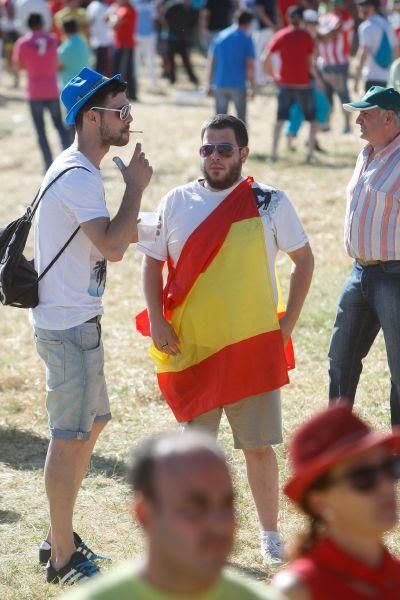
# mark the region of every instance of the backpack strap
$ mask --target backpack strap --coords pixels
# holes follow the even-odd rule
[[[76,168],[80,168],[90,172],[90,170],[85,167],[79,165],[75,165],[64,170],[55,177],[46,187],[40,196],[38,198],[39,191],[36,195],[33,201],[28,209],[29,213],[28,219],[31,221],[35,213],[40,202],[44,195],[51,186],[63,175],[67,172],[71,170]],[[37,283],[40,281],[59,258],[71,242],[78,232],[80,228],[80,224],[78,226],[63,246],[56,255],[47,266],[42,273],[38,276]]]
[[[54,264],[59,258],[79,231],[80,227],[79,225],[71,235],[64,245],[59,251],[57,254],[51,261],[40,275],[39,277],[38,275],[37,283],[41,282],[40,281]]]
[[[76,168],[80,168],[90,172],[88,168],[79,165],[75,165],[65,169],[58,174],[46,187],[40,195],[40,189],[39,189],[33,200],[27,209],[26,213],[29,221],[31,221],[38,207],[41,200],[50,187],[62,176],[69,171]]]

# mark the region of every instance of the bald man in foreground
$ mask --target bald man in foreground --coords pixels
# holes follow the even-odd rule
[[[202,600],[283,600],[281,596],[267,587],[250,581],[224,567],[232,549],[235,529],[234,496],[231,477],[223,453],[212,438],[206,434],[194,431],[164,435],[146,440],[134,452],[128,473],[128,478],[134,494],[132,509],[133,515],[143,529],[147,547],[144,557],[137,563],[127,563],[81,587],[66,597],[72,600],[129,600],[171,600],[180,598]]]

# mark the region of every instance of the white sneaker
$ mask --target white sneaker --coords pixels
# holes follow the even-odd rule
[[[267,534],[263,532],[261,534],[261,553],[265,563],[275,566],[282,565],[284,561],[283,558],[283,552],[284,548],[281,540],[278,535],[272,536]]]

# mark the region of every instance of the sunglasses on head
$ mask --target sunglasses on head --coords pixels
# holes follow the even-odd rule
[[[229,157],[233,156],[235,149],[242,149],[242,147],[236,146],[232,144],[228,143],[220,143],[218,144],[205,144],[200,147],[199,151],[201,158],[206,158],[212,155],[216,151],[221,156],[225,158],[229,158]]]
[[[348,471],[337,477],[328,478],[326,482],[327,486],[344,481],[355,491],[360,492],[369,492],[374,490],[379,484],[383,477],[394,482],[400,480],[400,455],[396,455],[388,458],[380,464],[376,465],[367,465],[355,468]]]
[[[127,104],[125,105],[119,109],[110,108],[106,107],[95,107],[97,106],[92,107],[92,110],[102,110],[107,111],[118,112],[119,114],[119,118],[123,121],[127,119],[128,119],[131,114],[132,106],[131,104]]]

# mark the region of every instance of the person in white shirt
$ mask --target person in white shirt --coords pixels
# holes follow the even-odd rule
[[[15,16],[16,22],[16,27],[20,35],[26,34],[29,30],[27,23],[28,18],[32,14],[41,14],[43,21],[43,29],[46,31],[50,31],[52,26],[52,18],[49,6],[46,0],[16,0],[15,6],[16,12]]]
[[[364,82],[365,92],[369,90],[372,86],[377,86],[386,87],[389,75],[389,66],[396,57],[398,50],[398,44],[395,32],[389,23],[379,12],[380,4],[380,0],[356,0],[360,17],[363,21],[359,27],[358,31],[359,41],[358,61],[354,79],[354,91],[358,92],[360,77]]]
[[[107,76],[111,76],[112,66],[113,30],[108,17],[109,13],[109,6],[102,0],[92,0],[87,7],[86,12],[89,23],[89,43],[95,54],[95,62],[94,69],[99,72]]]

